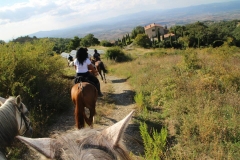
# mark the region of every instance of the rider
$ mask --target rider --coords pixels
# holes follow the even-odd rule
[[[69,53],[68,59],[67,57],[68,61],[68,66],[70,66],[70,64],[73,60],[73,58]]]
[[[73,57],[69,54],[68,59],[70,62],[73,61]]]
[[[100,56],[100,55],[95,48],[94,51],[93,57],[95,60],[96,61],[101,61]]]
[[[88,71],[91,70],[95,72],[97,72],[91,64],[91,62],[88,57],[88,54],[85,48],[81,48],[77,51],[76,55],[76,59],[74,61],[74,65],[76,72],[76,77],[80,76],[87,77],[89,81],[90,81],[96,84],[96,87],[98,91],[98,94],[99,96],[103,96],[100,89],[100,84],[98,78],[93,75]]]

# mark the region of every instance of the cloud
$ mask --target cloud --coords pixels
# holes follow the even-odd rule
[[[23,21],[35,16],[39,17],[40,15],[44,16],[70,16],[78,14],[78,15],[83,17],[95,15],[103,18],[107,16],[114,16],[120,13],[129,12],[140,9],[143,6],[147,7],[148,6],[157,3],[157,0],[153,0],[149,2],[148,0],[131,0],[130,2],[127,0],[97,0],[60,0],[56,1],[52,0],[43,0],[39,1],[33,0],[23,3],[18,3],[13,5],[0,8],[0,24],[9,23]],[[107,11],[110,14],[106,15]],[[132,9],[135,7],[137,9]]]
[[[0,8],[0,20],[9,23],[23,21],[30,18],[40,14],[49,13],[47,12],[51,13],[50,11],[55,8],[56,8],[56,4],[52,3],[51,2],[47,4],[41,5],[35,3],[31,3],[31,2],[29,3],[19,3],[9,7],[6,7]]]
[[[98,0],[14,0],[19,2],[17,3],[5,6],[0,4],[0,39],[7,39],[7,37],[15,37],[21,35],[27,35],[36,32],[44,30],[53,30],[70,27],[72,26],[85,24],[89,22],[98,21],[109,18],[131,13],[143,11],[159,9],[159,10],[189,6],[195,4],[206,3],[210,3],[214,1],[228,1],[226,0],[209,0],[209,2],[206,2],[206,0],[174,0],[174,2],[171,1],[161,0]]]

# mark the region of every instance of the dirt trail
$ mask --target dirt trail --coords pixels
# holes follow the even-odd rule
[[[113,76],[107,76],[108,83],[111,83],[113,90],[112,97],[110,97],[114,100],[115,106],[115,108],[111,114],[105,117],[102,117],[101,120],[100,125],[110,126],[119,121],[122,119],[133,110],[134,110],[136,106],[133,99],[134,93],[131,88],[127,83],[127,79],[123,79]],[[124,138],[124,142],[130,152],[131,151],[134,155],[135,159],[139,159],[138,156],[144,154],[144,150],[143,145],[141,141],[141,137],[139,131],[139,126],[133,123],[134,115],[132,119],[126,130]],[[100,84],[103,85],[105,84]]]
[[[115,106],[113,110],[110,115],[102,117],[101,118],[99,123],[98,124],[94,124],[94,128],[97,129],[102,129],[114,124],[122,119],[136,107],[133,100],[133,92],[130,87],[126,81],[126,79],[116,78],[118,77],[106,75],[107,83],[107,84],[102,83],[101,81],[101,86],[103,94],[106,94],[106,91],[104,90],[105,86],[110,84],[112,88],[113,91],[110,96],[113,100],[115,104]],[[144,151],[139,132],[139,126],[133,123],[133,121],[134,117],[133,116],[132,120],[127,128],[123,138],[125,144],[128,150],[132,152],[135,159],[141,159],[137,156],[144,154]],[[59,118],[58,120],[54,125],[50,127],[48,132],[50,136],[51,137],[52,137],[56,134],[61,134],[67,131],[68,130],[76,130],[74,118],[74,106],[73,108],[60,117]],[[34,153],[31,153],[31,156],[32,160],[38,160],[41,158]],[[96,107],[100,107],[102,106],[98,106]]]

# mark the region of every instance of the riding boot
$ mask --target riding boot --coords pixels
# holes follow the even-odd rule
[[[96,86],[97,86],[98,94],[99,97],[102,97],[103,95],[101,92],[100,87],[100,83],[97,83]]]

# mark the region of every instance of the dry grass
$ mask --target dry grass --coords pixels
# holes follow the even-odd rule
[[[240,62],[239,49],[233,48],[203,49],[199,50],[189,49],[184,51],[171,49],[167,50],[161,49],[143,49],[134,47],[123,50],[125,54],[130,54],[134,59],[132,62],[118,63],[103,58],[104,63],[107,67],[110,73],[123,78],[127,78],[137,95],[144,95],[138,97],[139,105],[143,105],[139,109],[139,122],[147,122],[148,126],[160,130],[161,126],[168,127],[168,146],[166,146],[164,153],[164,159],[238,159],[240,146],[240,130],[239,125],[240,121],[239,116],[240,116],[239,103],[240,97],[239,93],[240,87]],[[110,114],[115,105],[109,96],[113,91],[110,84],[105,84],[101,86],[104,96],[97,103],[97,114],[95,121],[99,122],[101,116],[106,116]],[[97,49],[106,50],[109,48],[101,47],[94,47]]]
[[[239,93],[240,89],[240,57],[238,48],[231,48],[225,47],[214,49],[209,48],[199,50],[189,49],[185,51],[157,49],[141,49],[137,48],[124,50],[125,54],[130,54],[137,59],[130,62],[122,63],[118,64],[110,61],[104,61],[108,66],[110,72],[120,77],[126,77],[138,95],[141,92],[143,96],[142,100],[146,109],[142,110],[139,115],[141,121],[149,121],[148,126],[158,128],[162,125],[166,126],[169,130],[169,146],[165,153],[165,159],[238,159],[240,146],[240,129],[239,127],[240,119],[236,117],[240,117],[239,103],[240,97]]]

